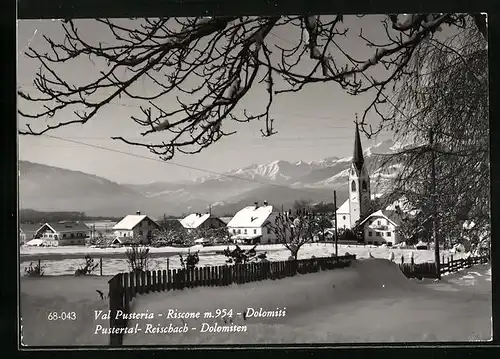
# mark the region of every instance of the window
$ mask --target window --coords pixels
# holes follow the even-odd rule
[[[369,237],[372,237],[372,231],[369,231],[368,234]]]
[[[271,228],[267,227],[267,234],[271,234]]]
[[[378,241],[374,241],[374,245],[378,245],[379,244]]]
[[[238,229],[238,234],[241,234],[241,229]]]
[[[379,237],[381,236],[381,233],[380,232],[376,232],[376,236]]]
[[[257,229],[254,229],[253,233],[254,231],[254,234],[257,234]]]
[[[70,236],[72,238],[74,238],[74,233],[71,233]],[[73,243],[73,242],[74,241],[70,242]]]
[[[345,215],[341,218],[344,220],[346,220],[346,216]]]
[[[141,230],[139,230],[139,236],[142,236],[143,235],[143,231]]]
[[[367,189],[367,183],[364,179],[362,182],[362,187],[363,191],[366,191]]]
[[[237,230],[236,232],[236,229],[233,229],[233,234],[236,234]]]
[[[387,236],[390,237],[391,237],[391,232],[387,232]]]
[[[393,243],[391,242],[387,242],[387,246],[391,247]]]
[[[354,181],[352,181],[351,186],[351,191],[354,192],[356,191],[356,182]]]
[[[244,234],[247,234],[247,229],[244,229]]]
[[[379,219],[377,222],[377,225],[381,225],[381,221]]]

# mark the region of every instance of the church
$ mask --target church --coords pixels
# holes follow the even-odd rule
[[[349,229],[353,228],[358,220],[365,217],[369,214],[371,197],[370,186],[370,178],[365,164],[358,125],[356,123],[354,143],[354,152],[351,166],[348,178],[349,196],[347,200],[339,207],[336,214],[337,229]]]

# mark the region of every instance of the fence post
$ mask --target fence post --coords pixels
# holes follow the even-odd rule
[[[148,293],[151,291],[151,273],[152,272],[148,271],[146,273],[146,287],[145,292]]]
[[[101,256],[100,261],[100,276],[104,275],[103,274],[103,259]]]
[[[151,291],[156,291],[157,281],[157,276],[155,271],[153,271],[152,274],[152,280]]]
[[[167,257],[167,272],[169,269],[169,257]]]
[[[123,298],[120,287],[122,278],[122,274],[118,274],[111,278],[108,283],[109,285],[109,300],[110,314],[109,324],[111,328],[119,327],[117,322],[116,317],[117,310],[122,309],[122,303]],[[123,341],[123,334],[110,334],[110,338],[109,343],[110,346],[121,346]]]
[[[171,272],[172,284],[172,289],[177,291],[178,287],[177,269],[173,269],[172,271],[169,270],[169,274]]]
[[[403,266],[404,262],[404,256],[402,253],[401,258],[401,263]]]

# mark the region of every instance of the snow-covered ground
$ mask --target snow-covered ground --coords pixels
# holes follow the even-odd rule
[[[154,313],[156,318],[139,321],[131,320],[129,326],[180,326],[187,324],[188,332],[172,334],[145,334],[125,335],[124,345],[228,344],[331,343],[426,341],[458,341],[489,340],[491,336],[491,281],[471,282],[467,275],[474,275],[478,278],[492,278],[489,265],[477,266],[460,273],[453,274],[439,282],[406,279],[395,263],[378,259],[355,260],[350,268],[338,269],[277,280],[271,280],[224,287],[209,287],[148,294],[136,297],[132,303],[132,311]],[[28,345],[107,345],[109,337],[103,334],[94,334],[97,325],[107,326],[108,320],[95,320],[94,310],[107,310],[107,300],[98,298],[97,289],[107,293],[107,282],[110,277],[77,277],[21,278],[21,314],[23,318],[24,343]],[[232,325],[228,320],[214,319],[170,319],[159,317],[158,313],[166,313],[169,309],[203,313],[220,309],[233,310],[232,323],[246,327],[246,332],[220,333],[200,332],[203,321],[209,325]],[[59,311],[76,311],[78,321],[47,321],[47,314],[55,308]],[[242,317],[251,307],[257,310],[261,307],[265,310],[286,310],[286,315],[279,317]]]
[[[126,248],[109,248],[105,249],[78,247],[66,247],[54,248],[35,247],[21,249],[21,276],[26,267],[40,258],[46,275],[58,275],[71,274],[84,263],[84,254],[90,254],[94,259],[103,258],[103,275],[113,275],[120,272],[125,272],[129,270],[125,257]],[[409,263],[413,254],[415,263],[434,262],[434,250],[403,249],[371,246],[353,245],[338,245],[339,256],[347,253],[354,254],[359,258],[367,258],[371,256],[375,258],[388,259],[393,252],[395,260],[399,264],[403,255],[405,263]],[[184,248],[163,247],[163,248],[150,248],[152,255],[150,259],[148,269],[153,270],[162,270],[167,269],[167,257],[169,269],[180,268],[180,259],[178,253],[187,253],[188,249]],[[227,258],[223,255],[214,252],[224,250],[228,246],[217,246],[211,247],[193,246],[189,250],[194,251],[200,251],[199,255],[200,261],[198,266],[213,266],[224,265]],[[334,246],[330,243],[315,243],[303,245],[299,252],[299,259],[315,257],[327,257],[334,253]],[[267,258],[272,261],[278,261],[285,260],[290,256],[290,252],[281,245],[262,245],[257,247],[257,252],[267,252]],[[454,259],[459,259],[465,255],[460,253],[453,254]],[[441,251],[446,259],[452,254],[448,251]],[[242,248],[251,248],[251,246],[242,246]]]

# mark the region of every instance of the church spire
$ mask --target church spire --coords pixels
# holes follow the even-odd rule
[[[353,159],[353,163],[359,172],[362,168],[364,163],[363,152],[362,148],[361,143],[358,125],[357,120],[356,122],[355,135],[354,150]]]

